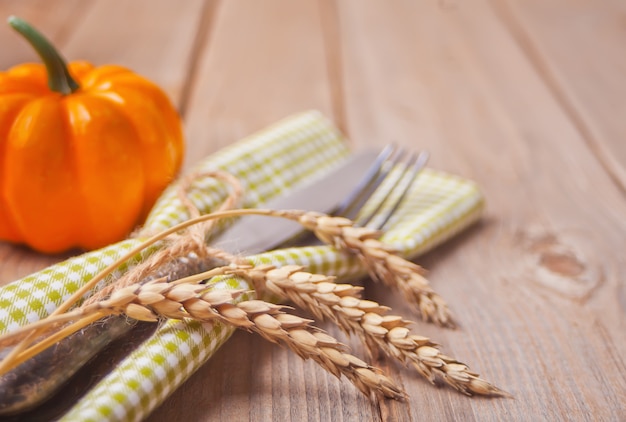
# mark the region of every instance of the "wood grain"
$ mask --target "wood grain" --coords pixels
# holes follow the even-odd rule
[[[73,31],[73,26],[65,24],[69,22],[80,21],[89,8],[89,2],[83,2],[79,0],[68,0],[65,6],[57,8],[54,13],[50,13],[48,8],[55,5],[46,0],[27,0],[23,1],[7,0],[0,0],[0,10],[2,10],[2,24],[0,24],[0,40],[3,47],[0,51],[0,69],[5,70],[20,63],[38,61],[40,60],[27,42],[21,39],[18,34],[9,27],[5,22],[9,16],[15,15],[29,21],[50,39],[54,40],[58,48],[62,49]]]
[[[400,12],[373,2],[341,2],[342,27],[347,31],[345,53],[347,128],[352,139],[373,141],[391,132],[399,142],[431,150],[435,164],[478,181],[488,200],[488,216],[478,235],[449,255],[438,251],[425,261],[436,287],[450,300],[461,321],[462,331],[433,336],[451,348],[447,349],[523,399],[462,403],[461,409],[473,408],[473,414],[496,420],[501,411],[521,417],[556,419],[568,412],[612,421],[622,416],[625,378],[612,372],[624,364],[614,353],[623,348],[624,317],[623,288],[620,272],[606,262],[619,263],[623,239],[624,198],[592,151],[570,116],[546,86],[546,77],[530,62],[507,26],[486,2],[474,1],[448,9],[405,1]],[[435,407],[432,414],[413,408],[413,418],[434,418],[443,410]],[[399,374],[413,397],[420,395],[405,372]],[[606,380],[592,374],[611,374],[615,389],[606,390]],[[594,186],[602,193],[590,200]],[[607,332],[613,336],[607,345]],[[561,397],[557,405],[552,398]]]
[[[261,2],[196,0],[122,1],[0,0],[0,18],[15,13],[34,23],[58,44],[67,58],[86,58],[98,63],[116,62],[130,67],[164,87],[184,116],[188,145],[186,168],[210,153],[292,113],[316,107],[345,129],[355,149],[394,142],[431,151],[431,166],[476,180],[488,201],[482,223],[420,259],[436,289],[449,301],[461,327],[451,331],[418,322],[414,330],[442,343],[444,352],[466,362],[483,376],[515,395],[514,399],[469,398],[441,386],[434,388],[412,371],[387,361],[377,361],[410,393],[407,402],[370,403],[345,381],[338,381],[313,365],[252,335],[237,332],[217,354],[149,417],[149,421],[268,420],[312,421],[447,420],[535,420],[626,421],[626,262],[623,257],[626,234],[626,163],[623,72],[624,6],[620,1],[444,0],[434,2],[358,0],[268,0]],[[16,246],[0,244],[0,283],[5,283],[55,262],[67,256],[42,256]],[[36,57],[16,35],[0,25],[0,65],[3,69]],[[366,294],[415,320],[416,314],[394,294],[369,282]],[[346,340],[359,353],[358,343]]]
[[[188,138],[192,140],[187,155],[189,163],[245,136],[291,114],[308,109],[317,109],[328,115],[332,110],[328,76],[328,67],[321,30],[320,12],[317,2],[308,0],[296,3],[286,0],[275,0],[253,3],[237,0],[219,3],[202,49],[196,52],[200,59],[187,106],[186,125]]]
[[[622,140],[626,123],[615,110],[624,107],[623,99],[626,94],[626,85],[621,81],[626,66],[621,46],[626,38],[624,23],[626,4],[619,1],[608,1],[601,8],[587,1],[554,1],[546,2],[534,1],[495,1],[494,7],[500,16],[507,24],[528,58],[541,72],[548,87],[590,147],[590,152],[594,153],[617,184],[626,192],[626,148]],[[559,29],[566,25],[567,31]]]
[[[112,63],[121,64],[157,83],[170,97],[174,103],[180,104],[193,57],[194,39],[199,26],[204,4],[203,0],[191,0],[175,4],[170,0],[142,0],[129,2],[121,0],[91,0],[87,13],[74,23],[75,28],[63,49],[63,54],[68,58],[81,58],[99,65]]]

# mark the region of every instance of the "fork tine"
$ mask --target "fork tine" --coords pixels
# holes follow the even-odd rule
[[[355,221],[358,226],[367,226],[374,229],[382,229],[397,210],[403,201],[419,173],[424,167],[428,159],[429,155],[425,150],[417,154],[411,154],[407,162],[401,165],[401,162],[404,158],[404,151],[401,149],[393,151],[396,153],[381,167],[380,176],[377,180],[376,188],[381,185],[383,181],[389,187],[368,214],[358,216],[358,220]],[[374,192],[372,190],[360,203],[354,214],[358,213],[362,207],[370,198]],[[355,219],[356,215],[352,215],[347,218]],[[393,168],[398,168],[398,171],[392,172]]]
[[[354,219],[359,211],[382,182],[386,176],[389,170],[383,167],[389,158],[397,149],[395,145],[388,145],[383,149],[357,186],[348,197],[345,198],[334,211],[333,215]]]
[[[399,181],[403,182],[400,187],[399,194],[393,203],[390,203],[386,210],[383,210],[384,214],[381,214],[379,223],[374,228],[378,230],[383,229],[391,217],[397,210],[400,206],[414,183],[418,175],[425,166],[429,158],[429,153],[426,151],[421,151],[418,155],[412,154],[411,160],[407,163]],[[390,196],[392,191],[390,190],[387,194],[384,201],[386,202]],[[397,191],[398,185],[393,187],[393,191]],[[377,208],[381,208],[383,203]]]
[[[407,168],[406,164],[401,172],[393,171],[393,170],[398,167],[404,158],[405,153],[403,148],[398,148],[392,158],[388,160],[384,167],[384,172],[378,180],[379,184],[378,188],[384,182],[391,185],[391,188],[387,190],[374,208],[365,215],[360,214],[355,222],[360,226],[366,226],[381,210],[386,201],[388,200],[395,188],[398,182],[402,179]],[[413,160],[413,153],[409,159],[409,161]],[[369,199],[373,196],[374,192],[371,192]]]

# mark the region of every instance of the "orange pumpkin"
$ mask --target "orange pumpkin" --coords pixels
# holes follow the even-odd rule
[[[16,18],[10,18],[9,23],[30,42],[41,56],[45,64],[22,64],[0,73],[0,239],[28,245],[37,250],[48,253],[59,252],[72,248],[94,249],[124,239],[146,215],[161,192],[173,179],[181,166],[184,146],[180,117],[162,90],[154,84],[122,67],[111,65],[96,67],[86,62],[72,62],[68,66],[44,38],[27,24]]]

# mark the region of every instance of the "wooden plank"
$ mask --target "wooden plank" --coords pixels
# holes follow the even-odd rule
[[[201,0],[188,1],[178,4],[171,0],[141,0],[130,2],[115,0],[96,0],[88,2],[64,2],[29,0],[21,2],[4,0],[0,5],[3,16],[15,14],[29,21],[50,38],[68,61],[81,59],[91,61],[96,65],[119,64],[129,68],[158,84],[178,106],[182,101],[182,95],[188,80],[188,75],[196,33],[205,3]],[[0,27],[0,42],[17,47],[0,51],[0,66],[4,68],[26,61],[39,61],[33,50],[5,25]]]
[[[5,21],[11,15],[17,16],[31,23],[55,43],[59,48],[63,47],[68,37],[74,29],[73,25],[68,25],[68,22],[80,21],[84,15],[91,6],[91,2],[85,2],[78,0],[71,0],[64,2],[62,7],[57,7],[58,0],[0,0],[0,17],[2,21],[0,25],[0,42],[3,47],[0,51],[0,69],[5,70],[18,64],[26,62],[39,61],[38,57],[29,45],[14,31],[10,27]],[[55,10],[55,13],[50,13],[49,10]]]
[[[375,1],[346,1],[338,3],[340,13],[348,134],[358,145],[375,144],[384,139],[432,151],[432,165],[477,180],[487,198],[488,210],[482,225],[423,259],[435,287],[449,300],[461,324],[461,330],[449,331],[418,325],[418,331],[444,343],[446,352],[458,358],[515,395],[515,400],[468,399],[448,390],[432,390],[417,375],[404,371],[397,373],[411,397],[409,413],[413,420],[530,420],[538,419],[619,420],[625,417],[624,403],[625,293],[619,275],[626,270],[622,256],[626,209],[625,200],[591,150],[574,121],[546,86],[544,79],[488,4],[482,1],[448,3],[397,1],[392,8]],[[388,410],[390,417],[404,420],[406,409],[393,403]],[[395,304],[399,302],[384,291],[373,291],[374,298]]]
[[[221,3],[209,34],[204,50],[199,52],[200,62],[190,97],[186,119],[187,135],[192,141],[187,155],[189,164],[210,153],[291,114],[310,109],[318,109],[330,116],[333,108],[330,90],[324,41],[320,33],[320,12],[316,1],[305,1],[300,4],[286,0],[273,0],[264,2],[229,1]]]
[[[122,0],[95,0],[88,12],[80,21],[75,23],[75,28],[64,49],[65,56],[69,59],[86,59],[100,65],[113,63],[125,66],[156,83],[169,95],[172,101],[180,107],[187,80],[195,44],[195,35],[203,15],[204,0],[195,0],[180,2],[169,0],[138,0],[130,2]]]
[[[596,155],[626,195],[626,146],[623,140],[626,129],[626,122],[619,111],[626,108],[626,84],[622,81],[626,64],[622,48],[626,40],[626,30],[624,23],[626,3],[618,1],[607,1],[600,4],[583,0],[531,1],[493,1],[495,10],[506,23],[521,47],[544,78],[545,82],[589,145],[590,151]]]
[[[328,41],[322,36],[322,17],[329,18],[314,0],[295,2],[284,0],[259,2],[235,1],[221,2],[215,13],[205,40],[199,43],[203,49],[197,52],[200,58],[186,113],[187,134],[191,142],[187,157],[188,166],[204,156],[290,114],[314,108],[332,117],[335,98],[331,95],[326,47]],[[149,421],[184,420],[379,420],[377,408],[345,380],[339,381],[310,362],[305,362],[290,352],[270,344],[257,336],[237,333],[189,380],[149,417]]]
[[[182,101],[182,94],[186,85],[195,46],[195,37],[205,5],[204,0],[191,0],[179,4],[171,0],[141,0],[130,2],[120,0],[66,1],[50,0],[27,0],[18,2],[14,0],[1,0],[0,7],[3,16],[14,14],[28,20],[53,41],[63,56],[69,61],[81,59],[91,61],[96,65],[117,64],[127,67],[158,84],[178,106]],[[10,66],[27,61],[39,61],[38,57],[26,43],[6,25],[0,25],[0,42],[16,47],[3,49],[0,53],[0,65],[4,69]]]

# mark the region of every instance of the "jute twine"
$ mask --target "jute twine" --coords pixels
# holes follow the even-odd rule
[[[190,226],[183,232],[170,235],[163,240],[163,246],[143,262],[133,267],[118,279],[105,287],[97,291],[83,302],[82,307],[104,300],[117,290],[140,282],[148,277],[158,269],[178,258],[194,255],[199,259],[210,257],[223,263],[247,264],[243,258],[235,256],[223,250],[209,246],[206,242],[207,237],[213,230],[219,220],[209,220]],[[227,184],[229,188],[228,195],[217,211],[225,211],[233,209],[239,205],[243,196],[243,189],[239,180],[228,172],[217,170],[212,171],[192,173],[181,179],[176,195],[189,214],[190,218],[195,218],[201,215],[200,211],[190,199],[189,194],[194,183],[203,178],[212,178]],[[149,230],[142,229],[134,237],[141,238],[153,235]]]

